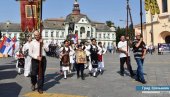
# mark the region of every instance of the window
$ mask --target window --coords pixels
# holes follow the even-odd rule
[[[87,31],[87,37],[90,37],[90,31]]]
[[[53,37],[53,31],[51,31],[51,37]]]
[[[104,36],[103,34],[104,38],[106,38],[105,33]]]
[[[45,37],[48,37],[48,32],[46,30],[45,35]]]
[[[101,34],[99,34],[99,38],[101,38]]]
[[[86,28],[82,27],[80,29],[80,37],[82,37],[82,34],[85,33],[85,29]]]
[[[62,32],[62,37],[64,37],[64,32]]]
[[[168,3],[167,2],[169,1],[165,0],[162,0],[162,13],[168,12],[168,4],[167,6]]]
[[[56,37],[59,37],[59,32],[56,32]]]
[[[110,34],[108,34],[108,39],[110,39]]]
[[[114,39],[114,34],[112,34],[112,39]]]

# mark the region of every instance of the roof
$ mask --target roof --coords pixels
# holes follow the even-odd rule
[[[109,28],[105,23],[94,23],[96,30],[96,32],[102,32],[100,31],[107,32],[111,32],[110,26]]]
[[[6,30],[10,31],[21,32],[21,28],[20,23],[9,23],[8,25],[5,23],[0,23],[0,30],[3,31],[8,31]]]
[[[64,29],[64,23],[65,19],[61,18],[57,19],[59,18],[51,18],[49,19],[45,19],[43,23],[44,28],[47,29]]]
[[[73,22],[77,23],[81,18],[85,18],[90,22],[92,21],[86,16],[88,15],[80,14],[69,14],[66,18],[65,22]]]

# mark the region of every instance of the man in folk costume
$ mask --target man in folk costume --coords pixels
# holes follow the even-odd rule
[[[71,50],[71,52],[69,54],[70,58],[69,56],[70,60],[70,66],[69,71],[71,74],[71,69],[74,65],[75,61],[75,51],[73,49],[73,45],[69,40],[69,47]]]
[[[106,52],[106,49],[102,46],[102,42],[98,42],[98,69],[102,76],[104,69],[104,63],[103,54],[107,53]]]
[[[97,58],[98,54],[98,49],[97,45],[96,40],[94,37],[93,39],[91,39],[92,44],[91,45],[90,50],[91,56],[90,54],[92,67],[93,76],[96,77],[97,77],[97,73],[96,75],[97,71],[98,65],[98,56]]]
[[[70,70],[70,52],[74,52],[74,50],[69,47],[69,43],[66,39],[64,42],[64,47],[61,48],[60,50],[61,50],[60,54],[61,60],[62,70],[64,73],[64,79],[67,79],[67,75],[66,77],[68,71]]]
[[[25,58],[24,56],[25,60],[24,73],[25,78],[26,77],[30,76],[31,68],[31,57],[28,55],[30,44],[32,40],[32,36],[31,35],[27,37],[27,41],[24,45],[22,50],[24,53]]]
[[[31,56],[32,60],[32,64],[31,68],[32,66],[31,75],[32,91],[35,91],[36,88],[35,87],[36,83],[38,87],[37,88],[39,93],[42,94],[43,92],[44,78],[46,67],[46,62],[47,64],[46,57],[46,53],[49,49],[47,45],[44,44],[42,39],[41,38],[40,33],[39,31],[35,31],[34,34],[35,39],[32,41],[31,41],[29,49],[29,56]],[[42,56],[40,56],[40,44],[42,44]],[[41,63],[41,66],[38,65]],[[37,78],[37,74],[38,76],[38,81]]]

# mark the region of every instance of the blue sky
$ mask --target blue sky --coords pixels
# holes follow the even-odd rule
[[[125,26],[125,22],[119,20],[125,20],[126,18],[126,0],[78,0],[78,1],[80,5],[81,13],[86,14],[90,19],[94,21],[105,22],[105,21],[110,20],[114,22],[116,26],[126,27]],[[72,12],[72,11],[74,0],[46,0],[43,4],[43,19],[49,18],[53,18],[66,17],[68,14]],[[20,23],[20,3],[15,0],[1,0],[0,7],[0,22],[6,22],[7,20],[11,20],[9,21]],[[129,0],[134,24],[139,24],[140,22],[140,0]],[[143,8],[143,14],[144,12],[144,6]],[[144,15],[143,16],[144,18]]]

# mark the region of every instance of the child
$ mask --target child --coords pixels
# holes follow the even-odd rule
[[[76,68],[77,72],[77,78],[81,77],[79,75],[80,70],[81,72],[81,76],[82,80],[85,80],[84,75],[84,65],[86,62],[86,53],[87,52],[83,51],[82,45],[78,45],[78,49],[76,51],[76,64],[77,70]]]
[[[24,54],[22,52],[22,46],[20,47],[18,52],[16,52],[15,57],[17,60],[16,67],[18,70],[18,74],[20,75],[21,74],[23,69],[24,69],[24,65],[25,61],[24,58]]]
[[[104,69],[104,65],[103,54],[107,53],[106,52],[106,49],[103,47],[101,42],[98,42],[98,51],[99,49],[98,54],[98,69],[102,76],[104,70],[102,69]]]

